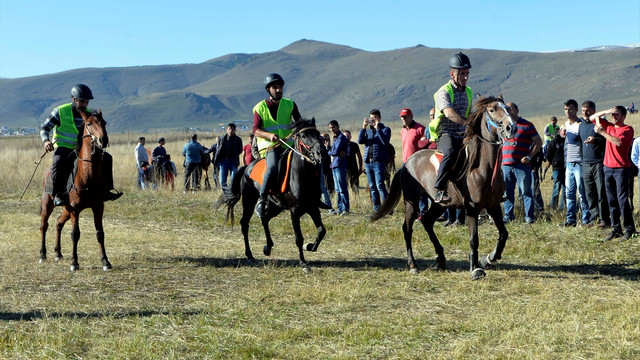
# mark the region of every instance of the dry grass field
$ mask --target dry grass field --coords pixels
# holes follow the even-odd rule
[[[548,213],[548,220],[529,225],[520,220],[507,225],[510,235],[500,266],[481,281],[471,281],[468,268],[468,237],[466,227],[436,227],[448,260],[448,271],[433,271],[435,253],[422,228],[414,231],[414,249],[422,272],[412,275],[407,271],[400,211],[371,225],[367,220],[372,208],[365,188],[357,195],[351,194],[352,210],[348,217],[322,216],[328,231],[317,253],[305,253],[314,272],[307,275],[300,270],[289,217],[283,214],[271,222],[275,245],[271,257],[263,256],[264,234],[256,217],[251,222],[252,249],[258,261],[250,263],[245,259],[240,227],[224,224],[224,212],[211,209],[221,190],[182,194],[182,170],[180,153],[185,135],[166,136],[168,149],[179,169],[176,192],[136,190],[133,151],[138,135],[112,135],[110,151],[115,158],[116,187],[126,193],[120,200],[106,204],[105,224],[106,248],[114,270],[102,272],[90,210],[81,214],[80,272],[70,273],[70,223],[64,230],[62,248],[65,258],[56,263],[52,258],[55,219],[61,210],[54,210],[48,235],[49,261],[39,264],[39,192],[43,170],[52,160],[47,154],[23,200],[18,200],[43,149],[38,139],[0,137],[0,359],[426,359],[640,359],[640,240],[600,242],[607,232],[580,227],[566,229],[556,226],[564,220],[561,213]],[[498,232],[489,224],[479,226],[481,255],[491,251]],[[303,217],[303,233],[311,241],[316,231],[308,217]],[[551,181],[543,181],[543,195],[548,203]],[[211,145],[213,137],[200,133],[201,144]],[[531,119],[540,130],[547,123],[546,119]],[[394,142],[399,148],[399,128],[394,130]],[[638,125],[637,115],[627,122]],[[148,148],[156,145],[148,135]]]

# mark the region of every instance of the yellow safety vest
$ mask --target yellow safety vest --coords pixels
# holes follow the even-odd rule
[[[57,108],[60,120],[60,125],[53,128],[53,139],[56,140],[53,147],[63,147],[72,149],[76,149],[78,134],[79,132],[75,124],[73,115],[72,104],[71,103],[58,106]]]
[[[441,121],[445,116],[441,109],[438,108],[437,103],[436,96],[444,87],[450,96],[450,100],[453,105],[454,99],[454,90],[452,85],[450,81],[449,81],[438,90],[434,95],[435,112],[435,116],[434,120],[430,121],[429,126],[430,141],[436,141],[441,134]],[[465,113],[465,118],[468,118],[469,113],[473,97],[473,92],[469,86],[466,86],[465,89],[468,100],[467,107]]]
[[[277,115],[277,119],[273,119],[267,105],[266,100],[264,100],[259,103],[253,108],[253,112],[261,116],[262,122],[263,130],[276,134],[279,138],[284,139],[292,133],[292,129],[287,128],[291,125],[292,114],[294,106],[294,102],[290,99],[282,98],[279,103]],[[266,149],[277,144],[261,137],[256,137],[259,152],[261,157],[265,157]],[[286,140],[290,145],[293,144],[293,140]]]

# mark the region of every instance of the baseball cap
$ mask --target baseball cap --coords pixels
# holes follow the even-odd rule
[[[406,108],[402,109],[402,110],[400,114],[400,116],[412,115],[412,113],[411,109],[407,108]]]

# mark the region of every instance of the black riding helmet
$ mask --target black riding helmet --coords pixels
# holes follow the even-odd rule
[[[88,86],[83,84],[78,84],[74,86],[73,86],[71,90],[71,94],[72,98],[75,98],[85,100],[90,100],[94,99],[92,93],[92,92]]]
[[[472,67],[469,59],[467,55],[466,55],[461,52],[459,52],[452,57],[450,58],[449,63],[450,68],[461,69],[469,69]]]
[[[284,86],[284,82],[285,83],[283,79],[279,74],[275,73],[270,73],[265,77],[264,82],[265,89],[268,91],[269,86],[274,83],[279,82],[281,86]]]

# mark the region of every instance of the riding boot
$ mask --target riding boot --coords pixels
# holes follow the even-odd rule
[[[113,175],[113,159],[111,155],[107,152],[103,150],[102,163],[102,168],[107,190],[108,190],[105,197],[105,201],[110,201],[115,200],[121,197],[123,193],[116,190],[115,192],[111,192],[111,190],[115,190],[114,186]]]
[[[268,211],[268,205],[269,201],[266,195],[261,195],[261,196],[256,206],[255,211],[258,217],[260,218],[264,217],[267,213]]]

